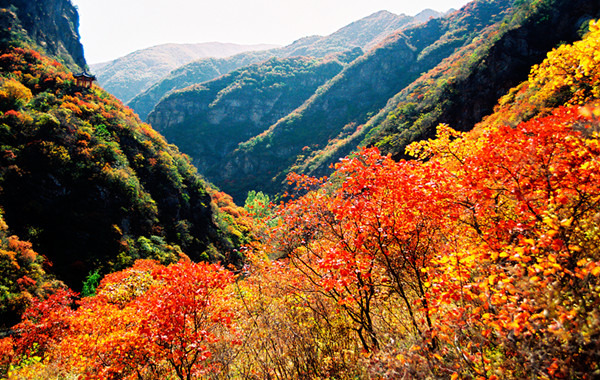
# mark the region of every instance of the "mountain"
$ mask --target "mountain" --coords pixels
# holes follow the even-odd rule
[[[127,105],[133,109],[144,121],[158,102],[167,94],[173,91],[211,80],[239,68],[263,61],[273,57],[273,50],[265,50],[267,51],[249,52],[243,53],[227,58],[207,58],[195,61],[180,67],[172,71],[165,77],[146,90],[129,101]]]
[[[581,29],[590,19],[600,17],[600,3],[581,0],[566,1],[551,1],[526,4],[515,15],[510,23],[488,32],[489,42],[481,44],[476,41],[459,52],[452,60],[438,67],[420,78],[396,97],[387,109],[372,122],[373,128],[369,130],[369,136],[363,141],[363,145],[378,145],[385,153],[391,153],[395,158],[404,157],[404,148],[413,141],[434,137],[436,126],[443,122],[458,130],[469,131],[485,116],[491,113],[499,98],[510,89],[527,78],[532,66],[542,61],[548,52],[558,45],[572,42],[581,38]]]
[[[0,8],[5,9],[0,16],[0,39],[6,42],[16,35],[23,41],[29,40],[72,70],[80,70],[86,66],[83,47],[80,42],[79,30],[79,18],[76,8],[67,0],[0,0]]]
[[[510,88],[526,78],[531,66],[539,62],[552,47],[564,41],[573,41],[582,23],[598,14],[598,4],[582,1],[579,7],[572,7],[569,1],[514,2],[505,0],[478,0],[445,18],[437,19],[399,31],[350,64],[339,74],[321,87],[302,105],[258,135],[244,142],[219,162],[220,170],[206,172],[207,178],[240,202],[249,190],[261,190],[273,195],[285,190],[285,177],[291,171],[324,176],[332,171],[329,166],[362,145],[377,145],[384,151],[400,158],[407,143],[432,136],[438,123],[447,122],[461,130],[468,130],[485,115],[491,113],[498,98]],[[186,132],[173,133],[185,125],[171,125],[164,132],[167,139],[176,144],[184,144],[178,137]],[[183,148],[196,161],[201,162],[201,153]],[[153,120],[155,127],[164,130],[160,120]],[[184,146],[191,147],[189,140]]]
[[[423,75],[389,100],[384,108],[353,132],[334,140],[323,149],[312,152],[310,156],[297,164],[291,170],[318,175],[329,173],[329,165],[355,150],[357,146],[377,145],[383,152],[392,154],[396,159],[404,156],[404,148],[413,141],[434,137],[436,126],[440,123],[446,123],[461,131],[470,130],[482,118],[492,112],[498,98],[515,85],[526,78],[532,66],[540,62],[549,50],[559,44],[580,38],[582,29],[588,20],[599,16],[600,4],[583,1],[543,1],[535,3],[523,3],[511,13],[510,18],[485,30],[481,36],[477,36],[450,57]],[[468,11],[474,3],[460,11]]]
[[[246,192],[253,189],[266,191],[273,194],[278,192],[287,172],[293,165],[330,144],[336,144],[339,140],[356,131],[357,127],[367,121],[371,113],[377,113],[389,99],[419,77],[421,73],[434,67],[476,36],[486,27],[502,20],[510,9],[510,1],[480,1],[464,11],[455,13],[447,18],[434,19],[424,24],[405,29],[390,36],[373,49],[354,61],[328,83],[323,86],[300,107],[272,125],[261,134],[243,143],[223,161],[221,171],[208,178],[239,201],[244,199]],[[164,132],[167,139],[176,144],[181,143],[173,133],[175,129],[171,126],[169,131]],[[184,151],[195,160],[201,155],[193,151]],[[153,124],[159,131],[164,129],[159,120]]]
[[[340,53],[321,59],[304,57],[284,58],[272,58],[264,62],[238,69],[217,79],[185,88],[174,92],[158,105],[149,117],[150,123],[161,127],[157,130],[179,144],[179,149],[196,153],[194,163],[206,176],[222,171],[222,160],[243,142],[263,132],[271,125],[304,103],[322,85],[339,73],[351,61],[361,54],[361,50],[357,48],[354,52]]]
[[[209,58],[192,62],[175,70],[147,90],[138,95],[128,103],[144,120],[161,98],[172,91],[186,87],[190,85],[207,81],[241,67],[260,62],[272,57],[277,57],[281,58],[299,56],[307,56],[321,58],[333,53],[343,52],[357,48],[368,50],[394,31],[412,24],[418,23],[432,17],[441,17],[440,13],[430,10],[426,10],[413,17],[402,15],[398,15],[385,11],[381,11],[354,22],[327,36],[312,36],[302,38],[285,47],[260,52],[244,53],[224,59]]]
[[[3,41],[0,51],[0,208],[11,233],[31,243],[40,257],[46,257],[52,273],[77,290],[88,273],[95,270],[106,273],[129,266],[138,258],[150,258],[164,262],[174,262],[186,255],[195,260],[218,260],[235,263],[240,259],[237,255],[227,253],[243,243],[248,231],[236,221],[236,217],[220,210],[227,207],[234,214],[240,214],[224,200],[219,207],[210,196],[216,191],[200,177],[187,158],[113,96],[96,86],[86,88],[77,85],[71,71],[56,59],[72,62],[61,49],[56,50],[56,56],[47,55],[49,43],[44,50],[36,42],[44,39],[24,38],[30,36],[52,37],[51,30],[39,29],[44,25],[55,25],[54,14],[49,8],[46,12],[28,16],[38,21],[33,31],[27,31],[27,25],[18,21],[27,17],[12,17],[11,33]],[[0,10],[1,15],[15,15],[13,7]],[[71,3],[46,1],[46,6],[53,7]]]
[[[424,23],[428,21],[433,18],[438,18],[446,16],[456,11],[456,10],[452,8],[450,9],[444,13],[436,11],[432,9],[425,9],[420,12],[414,16],[413,17],[413,23],[418,24]]]
[[[44,293],[49,284],[29,243],[10,235],[0,212],[0,327],[8,309],[36,295],[19,324],[0,332],[0,377],[10,379],[100,378],[105,379],[373,379],[595,379],[600,372],[600,240],[598,225],[600,210],[600,22],[577,18],[581,40],[553,48],[542,62],[532,67],[527,79],[501,96],[493,112],[471,132],[459,132],[446,125],[438,125],[436,137],[409,145],[410,160],[395,160],[370,146],[338,162],[332,177],[291,176],[301,190],[267,211],[268,197],[253,192],[247,208],[256,207],[255,216],[270,214],[260,231],[260,238],[237,273],[220,265],[182,260],[166,266],[151,260],[137,260],[131,267],[103,276],[90,276],[82,296],[62,287]],[[487,43],[463,46],[452,59],[417,82],[424,101],[447,100],[447,87],[455,83],[444,75],[458,72],[453,66],[463,63],[465,72],[479,72],[462,60],[471,56],[474,63],[499,47],[496,43],[522,27],[535,31],[531,19],[549,23],[555,3],[537,1],[520,5],[507,21],[480,33]],[[12,98],[14,108],[1,114],[16,116],[16,107],[26,107],[27,92],[16,84],[18,73],[5,79],[0,96],[4,108]],[[301,74],[318,61],[273,60],[268,77],[285,86],[287,77],[277,76],[284,62]],[[250,81],[262,66],[255,66],[245,75],[229,75],[230,83],[246,84],[231,91],[261,86]],[[198,92],[212,99],[219,80],[197,87]],[[429,86],[444,78],[440,94],[429,92]],[[221,204],[226,198],[219,192],[212,200]],[[467,77],[456,77],[456,82],[468,83]],[[3,53],[0,63],[11,59]]]
[[[403,14],[397,15],[387,11],[380,11],[356,21],[327,36],[322,37],[316,36],[309,38],[300,40],[279,50],[287,56],[305,56],[322,57],[333,52],[339,52],[358,47],[364,50],[368,50],[393,32],[410,24],[417,23],[415,17],[408,16]],[[431,11],[433,16],[441,17],[441,14]]]
[[[268,44],[242,45],[230,43],[211,42],[207,43],[187,44],[164,44],[136,51],[118,59],[108,62],[92,64],[91,68],[97,77],[100,84],[108,91],[124,102],[128,102],[132,98],[149,87],[174,69],[197,59],[207,57],[221,58],[247,51],[257,51],[271,49],[277,46]]]

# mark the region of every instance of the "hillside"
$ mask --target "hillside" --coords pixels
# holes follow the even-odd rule
[[[355,131],[332,141],[325,149],[316,151],[293,167],[294,171],[322,175],[330,172],[329,165],[361,146],[375,145],[396,158],[405,157],[404,148],[413,141],[433,137],[438,123],[447,123],[462,131],[470,130],[483,117],[491,113],[498,98],[526,77],[532,65],[539,63],[550,49],[558,44],[578,39],[588,20],[599,15],[600,5],[584,1],[580,2],[558,1],[554,2],[538,2],[534,7],[524,3],[511,18],[486,30],[479,38],[475,38],[450,57],[412,83],[388,101],[386,106]]]
[[[458,130],[465,131],[471,130],[483,117],[491,113],[497,99],[526,78],[532,66],[541,62],[548,52],[557,45],[575,41],[580,38],[587,22],[600,16],[600,3],[582,0],[540,2],[524,8],[513,18],[513,23],[502,29],[492,30],[487,44],[475,43],[461,51],[450,61],[446,62],[417,80],[394,99],[393,103],[372,122],[373,128],[363,143],[367,145],[374,144],[395,157],[403,156],[405,147],[413,141],[434,137],[437,124],[445,123]]]
[[[285,176],[290,171],[326,176],[332,170],[328,167],[361,145],[376,145],[398,157],[410,141],[431,137],[438,122],[454,123],[460,130],[469,130],[485,115],[491,113],[497,98],[525,78],[531,66],[541,61],[546,52],[560,42],[576,40],[581,24],[598,13],[598,5],[586,1],[573,8],[568,1],[540,2],[533,6],[525,2],[513,8],[510,1],[474,1],[445,19],[434,19],[423,25],[412,27],[389,37],[376,48],[353,62],[297,109],[272,125],[264,133],[243,143],[222,162],[222,170],[206,173],[208,178],[239,201],[243,200],[247,191],[255,189],[275,194],[285,189]],[[401,134],[386,131],[402,131],[407,125],[402,143],[392,140]],[[185,150],[195,161],[199,155],[192,150]],[[413,119],[402,119],[409,113]],[[159,121],[155,127],[162,128]]]
[[[58,61],[38,52],[36,46],[23,41],[21,33],[14,33],[11,41],[6,41],[0,53],[0,208],[12,233],[33,244],[35,251],[47,259],[52,273],[76,290],[93,269],[105,273],[131,265],[135,259],[146,257],[165,262],[174,262],[186,255],[196,260],[219,260],[237,262],[240,257],[227,253],[243,243],[248,230],[220,210],[209,194],[215,192],[200,177],[187,158],[115,98],[96,86],[89,89],[77,86],[71,72]]]
[[[414,16],[397,15],[387,11],[380,11],[363,18],[352,23],[327,36],[315,36],[310,39],[305,39],[297,41],[293,44],[280,49],[287,56],[304,56],[321,57],[336,52],[340,52],[358,47],[366,51],[397,30],[412,24],[417,24],[426,21],[431,17],[435,18],[441,17],[441,13],[430,10],[425,10]]]
[[[149,123],[157,126],[157,130],[185,152],[195,152],[194,164],[207,176],[222,170],[223,159],[237,148],[238,144],[263,132],[272,124],[304,103],[318,88],[340,72],[348,62],[353,60],[362,52],[358,49],[353,53],[340,54],[319,60],[305,57],[287,58],[283,59],[273,58],[259,64],[244,67],[212,81],[190,87],[175,92],[161,102],[149,116]]]
[[[238,54],[242,52],[266,50],[276,47],[276,45],[261,44],[251,45],[242,45],[230,43],[211,42],[207,43],[187,44],[164,44],[136,51],[115,60],[91,65],[91,70],[97,77],[100,85],[125,103],[141,92],[145,90],[173,70],[192,61],[202,58],[209,57],[222,58]]]
[[[241,67],[260,62],[272,57],[277,57],[281,58],[299,56],[305,56],[321,58],[333,53],[338,53],[359,48],[366,50],[371,48],[394,31],[408,25],[427,20],[431,17],[440,17],[441,14],[430,10],[426,10],[413,17],[398,15],[385,11],[378,12],[350,24],[327,36],[311,36],[300,39],[287,46],[258,53],[244,53],[225,59],[205,59],[192,62],[175,70],[157,83],[128,102],[128,106],[132,107],[140,116],[144,120],[161,98],[172,91],[184,88],[190,85],[207,81]]]
[[[165,95],[177,90],[196,84],[206,82],[228,73],[236,69],[264,61],[273,57],[272,50],[263,51],[243,53],[227,58],[207,58],[195,61],[175,69],[148,89],[136,96],[127,103],[139,116],[143,120],[147,120],[148,115]]]

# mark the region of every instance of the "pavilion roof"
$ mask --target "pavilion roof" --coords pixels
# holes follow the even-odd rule
[[[80,78],[92,80],[92,81],[97,79],[96,78],[95,76],[90,74],[85,71],[83,71],[83,72],[75,74],[74,75],[75,78]]]

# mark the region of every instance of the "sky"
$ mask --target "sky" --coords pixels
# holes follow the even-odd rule
[[[87,62],[91,64],[112,60],[137,50],[166,43],[224,42],[246,44],[264,43],[286,45],[302,37],[313,35],[327,35],[352,22],[381,10],[386,10],[398,14],[414,15],[426,8],[442,11],[460,8],[470,0],[254,0],[70,0],[78,9],[80,16],[80,32]]]

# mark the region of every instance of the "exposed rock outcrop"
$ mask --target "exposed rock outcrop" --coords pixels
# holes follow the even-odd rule
[[[0,0],[0,8],[5,8],[15,13],[22,27],[26,32],[28,37],[45,50],[47,54],[54,57],[76,72],[86,67],[83,47],[80,42],[79,27],[79,16],[76,9],[69,0]]]

